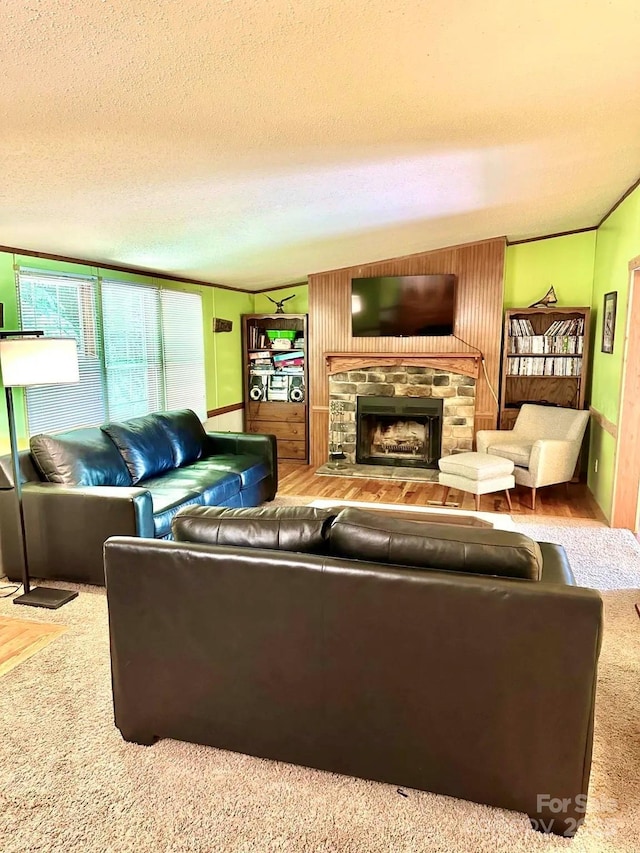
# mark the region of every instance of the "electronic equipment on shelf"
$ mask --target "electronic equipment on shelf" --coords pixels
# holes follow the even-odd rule
[[[289,375],[276,375],[269,376],[267,393],[269,401],[282,401],[287,402],[289,399]]]
[[[308,414],[309,389],[307,368],[308,318],[306,314],[295,314],[266,312],[262,314],[245,314],[242,318],[242,347],[244,378],[244,432],[270,434],[277,438],[277,457],[284,461],[306,463],[309,457]]]
[[[264,401],[267,399],[267,390],[266,377],[258,375],[250,375],[249,396],[250,400],[255,402]]]
[[[289,378],[289,399],[291,402],[300,403],[304,401],[305,397],[304,377],[292,375]]]

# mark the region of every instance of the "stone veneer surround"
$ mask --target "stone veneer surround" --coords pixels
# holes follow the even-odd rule
[[[355,463],[356,449],[356,396],[417,397],[443,398],[442,455],[471,450],[473,445],[476,386],[475,378],[430,367],[385,365],[372,368],[336,373],[329,376],[329,400],[343,402],[343,412],[339,428],[332,420],[334,416],[330,409],[329,424],[330,444],[340,437],[344,453],[350,463]]]

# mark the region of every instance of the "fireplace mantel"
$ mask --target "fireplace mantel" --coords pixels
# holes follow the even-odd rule
[[[354,370],[387,365],[429,367],[478,379],[480,368],[480,354],[464,352],[439,352],[424,354],[369,352],[371,353],[351,352],[325,352],[324,356],[326,363],[328,375]]]

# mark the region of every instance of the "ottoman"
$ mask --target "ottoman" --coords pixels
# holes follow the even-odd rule
[[[439,461],[439,483],[445,487],[442,503],[444,505],[451,488],[475,494],[475,509],[479,512],[481,495],[504,490],[510,512],[512,508],[509,490],[515,486],[515,480],[513,475],[514,465],[512,460],[485,453],[468,452],[443,457]]]

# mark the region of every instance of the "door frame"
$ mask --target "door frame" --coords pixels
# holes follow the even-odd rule
[[[640,255],[629,262],[630,278],[623,353],[613,490],[611,526],[629,529],[637,534],[640,520],[640,333]],[[628,365],[637,364],[635,371],[628,370]]]

